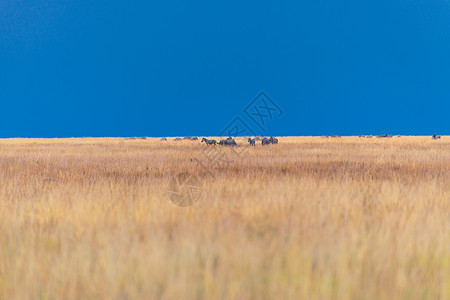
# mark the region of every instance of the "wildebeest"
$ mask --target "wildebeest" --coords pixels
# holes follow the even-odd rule
[[[164,137],[160,138],[161,141],[166,141],[168,140]]]
[[[267,145],[271,144],[271,142],[269,138],[265,137],[261,140],[262,144],[263,145]]]
[[[216,143],[216,140],[213,139],[211,140],[204,138],[200,141],[203,142],[204,142],[208,145],[216,145],[217,141]]]
[[[269,140],[272,144],[278,144],[278,139],[273,137],[270,137]]]
[[[255,146],[256,138],[253,139],[249,138],[248,137],[248,142],[249,142],[251,146]]]
[[[178,137],[179,138],[175,138],[174,141],[181,141],[182,139]]]
[[[442,136],[438,135],[433,134],[432,137],[432,139],[440,139],[441,137]]]

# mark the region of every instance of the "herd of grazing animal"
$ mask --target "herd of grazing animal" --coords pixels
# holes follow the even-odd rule
[[[258,138],[248,138],[248,141],[251,146],[255,146],[256,145],[256,141],[261,140],[261,144],[264,145],[274,144],[278,144],[278,139],[273,137],[268,138],[266,137],[260,138],[256,137]]]
[[[229,137],[227,139],[223,139],[218,142],[213,139],[202,138],[201,142],[203,142],[207,145],[211,145],[232,146],[237,146],[236,142],[233,138]],[[250,146],[256,146],[256,141],[261,141],[262,145],[278,144],[278,139],[274,137],[260,137],[250,138],[250,136],[247,140]],[[371,137],[383,138],[402,137],[399,135],[385,134],[381,134],[377,136],[367,135],[360,135],[357,137],[364,138],[373,138]],[[174,141],[190,140],[193,141],[198,140],[198,137],[189,136],[189,137],[180,138],[180,137],[175,138]],[[322,136],[322,138],[342,138],[338,135],[332,135],[330,136]],[[439,135],[433,134],[431,139],[439,139],[442,137]],[[167,141],[167,138],[163,137],[159,139],[162,141]],[[138,139],[136,138],[126,138],[129,139]]]
[[[211,145],[232,146],[237,146],[236,140],[231,137],[227,137],[229,138],[223,139],[218,142],[214,139],[212,139],[202,138],[201,143],[203,143],[203,142],[207,145]],[[256,137],[254,138],[248,138],[247,142],[249,142],[251,146],[255,146],[257,141],[261,141],[262,146],[263,145],[278,144],[278,139],[274,137]],[[194,141],[199,139],[196,137],[186,137],[182,138],[178,137],[173,140],[175,141],[190,140]],[[167,141],[167,138],[163,137],[159,139],[162,141]]]

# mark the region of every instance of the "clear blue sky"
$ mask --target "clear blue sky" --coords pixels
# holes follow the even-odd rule
[[[450,2],[446,0],[332,1],[153,1],[83,0],[47,1],[20,0],[14,1],[0,1],[0,137],[140,136],[217,135],[237,116],[250,127],[256,128],[243,110],[260,91],[265,91],[284,113],[266,124],[264,134],[276,135],[371,134],[450,134]]]

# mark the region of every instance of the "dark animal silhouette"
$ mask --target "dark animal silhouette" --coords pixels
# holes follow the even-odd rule
[[[237,144],[233,138],[230,137],[224,140],[220,140],[219,145],[228,146],[237,146]]]
[[[271,144],[271,142],[269,138],[265,137],[261,140],[262,144],[263,145],[267,145]]]
[[[204,142],[208,145],[216,145],[217,141],[216,143],[216,140],[213,139],[211,140],[204,138],[200,141],[203,142]]]
[[[273,137],[270,137],[269,140],[271,143],[272,144],[278,144],[278,139]]]
[[[440,139],[441,137],[442,136],[438,135],[433,134],[432,137],[432,139]]]
[[[255,146],[256,138],[253,139],[249,138],[248,137],[248,142],[249,142],[251,146]]]
[[[237,146],[237,145],[236,141],[232,138],[231,137],[227,139],[227,144],[230,146]]]

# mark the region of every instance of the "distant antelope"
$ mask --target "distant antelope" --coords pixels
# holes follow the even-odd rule
[[[216,145],[217,141],[216,143],[216,140],[213,139],[211,140],[204,138],[200,141],[203,142],[204,142],[208,145]]]

